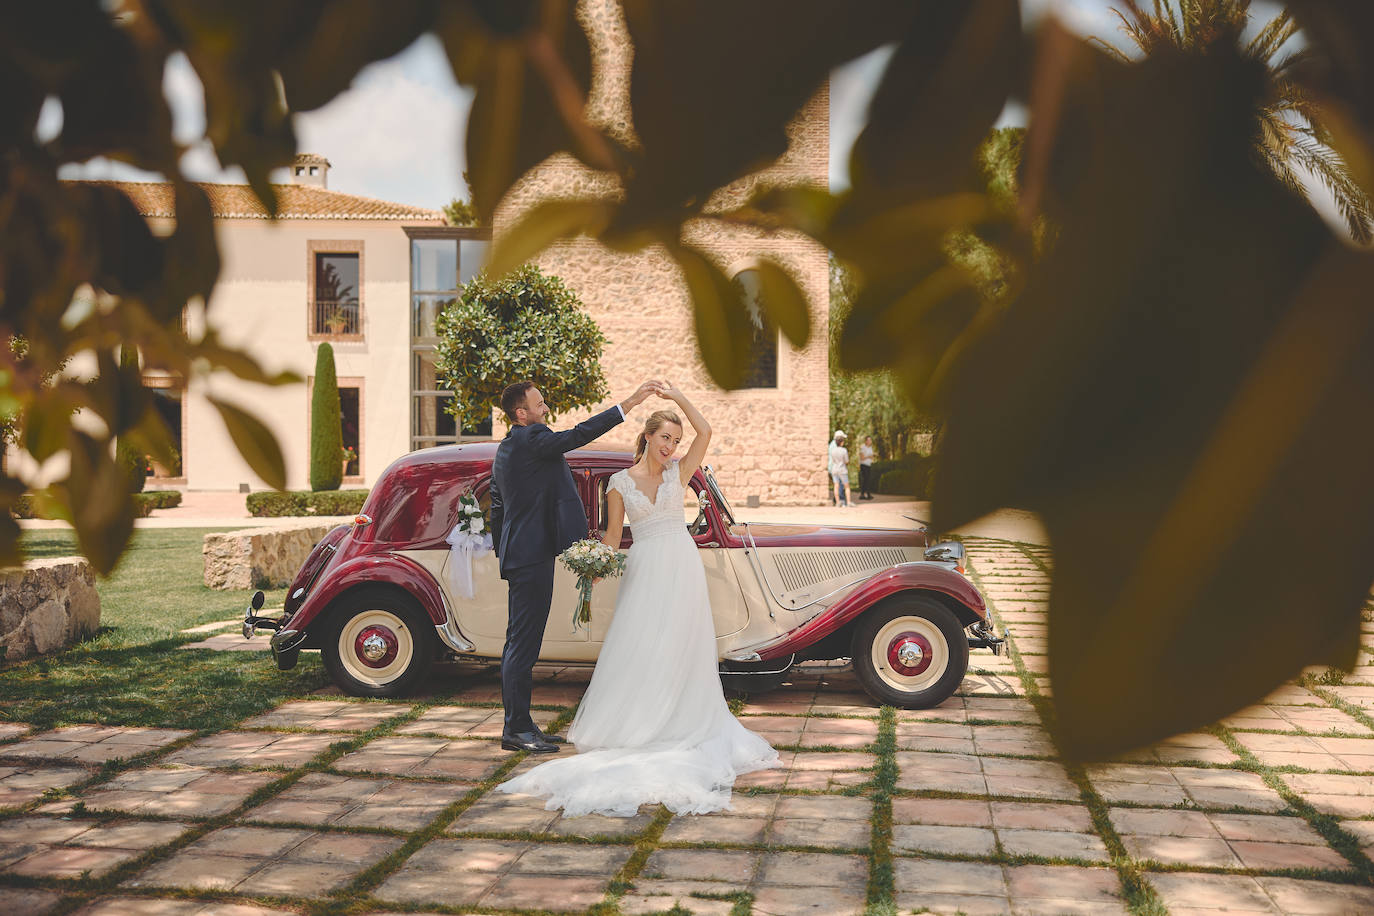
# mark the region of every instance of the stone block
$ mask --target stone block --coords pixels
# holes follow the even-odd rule
[[[331,530],[332,526],[314,522],[287,526],[243,529],[205,535],[203,547],[204,583],[209,588],[231,590],[238,589],[283,587],[290,584],[316,544]]]
[[[55,651],[98,629],[100,617],[100,599],[95,587],[94,574],[88,562],[80,556],[29,561],[21,568],[0,570],[0,644],[8,661]]]

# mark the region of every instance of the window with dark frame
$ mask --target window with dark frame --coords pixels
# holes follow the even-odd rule
[[[348,460],[343,472],[345,477],[360,477],[361,437],[360,388],[340,385],[339,390],[341,414],[341,442],[344,449],[351,449],[353,457]]]
[[[327,336],[356,336],[361,334],[360,264],[361,256],[359,252],[338,252],[316,251],[314,255],[314,292],[312,334]]]
[[[748,312],[752,333],[749,363],[741,388],[765,389],[778,387],[778,357],[779,339],[778,330],[769,321],[761,303],[761,285],[757,271],[749,267],[738,272],[732,280]]]
[[[436,336],[435,319],[443,308],[461,296],[463,286],[482,268],[491,237],[490,229],[471,227],[406,227],[411,240],[411,334],[412,338],[411,449],[459,442],[465,439],[489,439],[492,435],[491,419],[475,427],[459,429],[453,415],[447,410],[455,393],[442,386],[435,365]]]

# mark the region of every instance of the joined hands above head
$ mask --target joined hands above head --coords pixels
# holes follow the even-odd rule
[[[622,412],[627,413],[652,395],[660,393],[666,383],[654,379],[650,379],[645,381],[628,397],[619,403]]]

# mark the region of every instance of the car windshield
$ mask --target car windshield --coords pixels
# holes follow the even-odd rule
[[[714,476],[713,470],[708,465],[703,467],[705,478],[712,497],[730,525],[736,524],[737,520],[730,505],[724,496]]]

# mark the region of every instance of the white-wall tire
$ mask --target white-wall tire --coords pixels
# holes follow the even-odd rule
[[[414,599],[398,590],[369,588],[351,592],[340,599],[330,611],[331,625],[324,637],[322,651],[326,668],[334,681],[345,693],[356,696],[394,697],[410,693],[427,673],[435,656],[435,633],[433,624]]]
[[[957,689],[967,671],[968,645],[962,624],[950,609],[936,598],[912,592],[889,599],[866,613],[855,630],[851,656],[857,676],[866,691],[882,704],[905,708],[929,708],[943,702]]]

